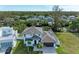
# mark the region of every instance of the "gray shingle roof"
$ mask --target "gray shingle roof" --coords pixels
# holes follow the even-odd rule
[[[41,41],[44,42],[50,42],[59,43],[58,39],[54,33],[52,32],[54,31],[43,31],[41,27],[33,27],[35,26],[27,28],[23,31],[23,34],[31,34],[32,32],[33,35],[41,33],[42,37],[33,36],[35,37],[32,38],[39,38],[40,39],[41,37]]]

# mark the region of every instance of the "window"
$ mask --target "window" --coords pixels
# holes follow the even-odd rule
[[[41,42],[41,40],[38,41]]]
[[[40,37],[40,34],[39,35]]]
[[[1,43],[1,47],[3,48],[10,47],[12,46],[12,42],[3,42],[5,43]]]
[[[3,30],[3,36],[7,36],[12,34],[12,31],[10,30]]]
[[[28,41],[28,44],[31,44],[31,41]]]

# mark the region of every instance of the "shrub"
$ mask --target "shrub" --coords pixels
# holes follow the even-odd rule
[[[44,52],[42,51],[33,51],[33,54],[42,54]]]
[[[43,29],[45,31],[47,31],[52,28],[49,27],[47,26],[44,26]]]
[[[55,45],[58,47],[60,47],[60,45]]]
[[[56,52],[60,54],[63,54],[67,52],[62,48],[64,47],[58,47],[57,49],[56,47]]]
[[[43,44],[39,44],[41,43],[37,44],[37,48],[42,48],[43,46]]]

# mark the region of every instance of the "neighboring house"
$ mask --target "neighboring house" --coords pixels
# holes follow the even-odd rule
[[[21,16],[16,15],[13,17],[15,20],[20,19]]]
[[[24,43],[26,46],[35,46],[36,44],[38,44],[38,43],[43,43],[44,46],[46,46],[46,47],[54,47],[59,44],[59,42],[58,39],[55,38],[56,37],[55,35],[52,35],[53,33],[52,31],[43,31],[41,27],[34,27],[34,26],[33,27],[30,27],[25,29],[22,34],[24,34]],[[51,32],[51,33],[50,32]],[[52,33],[52,34],[51,33]]]
[[[28,18],[28,16],[26,15],[22,16],[20,17]]]
[[[38,18],[28,18],[27,21],[31,20],[29,21],[37,20],[41,20]]]
[[[29,21],[38,20],[46,20],[50,26],[51,24],[52,26],[52,22],[54,25],[54,19],[52,17],[48,16],[44,17],[46,16],[34,16],[27,19],[27,21],[31,20]]]
[[[27,18],[27,21],[32,20],[40,20],[37,16],[33,16],[29,18]]]
[[[71,21],[75,21],[76,19],[76,17],[72,15],[73,16],[70,16],[67,18]]]
[[[38,16],[39,19],[45,19],[45,16],[39,15],[41,16]]]
[[[52,25],[53,23],[54,25],[54,18],[50,17],[51,16],[46,16],[45,19],[47,20],[48,24]]]
[[[68,17],[64,15],[63,14],[60,18],[62,19],[60,20],[67,20]]]
[[[8,47],[15,47],[16,43],[17,31],[16,31],[11,27],[0,27],[0,51],[4,51],[5,52]]]
[[[6,17],[8,18],[4,18],[4,21],[7,22],[14,22],[14,18]]]

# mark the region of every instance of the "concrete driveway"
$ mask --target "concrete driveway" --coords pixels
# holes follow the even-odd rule
[[[35,47],[34,46],[34,51],[43,51],[43,54],[56,54],[56,50],[55,47],[44,47],[40,49],[39,49]]]
[[[56,49],[53,47],[44,47],[43,49],[42,47],[43,54],[56,54]]]

